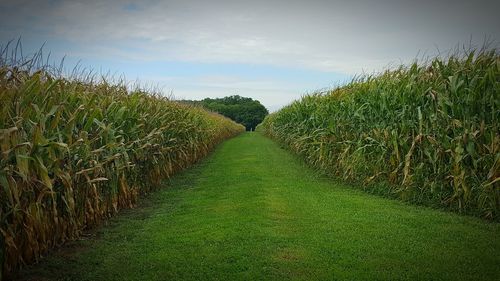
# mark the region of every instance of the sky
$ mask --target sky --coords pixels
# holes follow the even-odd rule
[[[329,0],[290,1],[257,0],[212,1],[204,0],[165,1],[155,0],[132,1],[112,0],[105,1],[19,0],[0,0],[0,45],[21,38],[24,54],[30,54],[44,45],[44,53],[51,53],[50,59],[55,62],[65,57],[65,66],[70,69],[77,64],[82,68],[124,77],[130,81],[139,81],[144,85],[150,85],[177,99],[201,99],[207,97],[221,97],[236,94],[258,99],[272,112],[308,93],[345,84],[356,75],[376,73],[388,68],[411,62],[418,58],[443,54],[460,45],[481,46],[485,40],[497,47],[500,40],[500,0],[457,1],[363,0],[339,1]]]

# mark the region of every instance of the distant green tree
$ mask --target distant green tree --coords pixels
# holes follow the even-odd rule
[[[227,97],[211,99],[213,98],[206,98],[200,101],[182,101],[193,104],[200,105],[212,111],[217,112],[245,126],[247,131],[253,131],[257,125],[261,123],[265,117],[269,114],[268,110],[258,101],[250,98],[235,95]]]

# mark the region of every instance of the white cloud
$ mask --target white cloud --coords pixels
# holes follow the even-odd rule
[[[493,1],[464,2],[456,1],[451,5],[444,5],[450,1],[440,2],[421,1],[416,4],[406,1],[352,1],[347,3],[338,1],[139,1],[133,10],[126,9],[130,1],[110,1],[56,1],[51,4],[40,1],[21,1],[17,15],[11,15],[5,22],[17,22],[20,29],[24,19],[31,17],[35,9],[35,22],[49,30],[56,36],[91,46],[116,44],[111,50],[98,52],[102,54],[120,53],[128,57],[205,62],[221,62],[252,63],[302,67],[325,71],[332,71],[353,74],[365,70],[369,71],[378,69],[398,60],[409,61],[420,51],[434,51],[436,45],[443,49],[451,48],[460,41],[465,42],[472,34],[477,42],[487,34],[498,40],[500,21],[495,12]],[[122,50],[121,42],[131,45],[144,52]]]
[[[285,1],[256,0],[252,1],[204,1],[200,0],[172,1],[149,0],[136,2],[116,0],[106,1],[64,1],[60,0],[44,1],[19,0],[0,3],[0,36],[7,39],[38,34],[48,39],[61,38],[80,47],[70,55],[88,58],[146,61],[177,61],[211,63],[235,63],[267,65],[308,69],[318,71],[344,73],[349,75],[380,70],[388,65],[411,61],[419,51],[430,55],[435,52],[436,46],[443,50],[453,47],[459,42],[466,43],[472,37],[474,43],[481,43],[485,35],[498,42],[500,35],[500,18],[497,14],[499,3],[491,0],[463,1],[356,0],[352,1],[330,1],[326,0],[306,1],[293,0]],[[280,81],[226,80],[212,77],[211,81],[200,79],[199,86],[241,89],[268,90],[278,90],[272,85]],[[287,93],[294,96],[288,87]]]

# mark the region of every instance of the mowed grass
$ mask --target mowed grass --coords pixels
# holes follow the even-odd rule
[[[257,133],[246,133],[224,143],[208,158],[193,168],[177,176],[163,189],[142,200],[141,206],[134,210],[127,210],[104,226],[95,231],[86,239],[71,243],[53,253],[39,264],[25,269],[18,277],[25,280],[303,280],[498,280],[500,273],[500,225],[475,218],[412,205],[367,194],[319,175],[273,142]]]

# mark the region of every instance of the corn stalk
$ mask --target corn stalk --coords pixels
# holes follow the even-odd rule
[[[217,144],[244,131],[244,127],[220,115],[206,111],[201,108],[176,103],[158,95],[139,90],[129,91],[124,84],[114,84],[101,80],[66,78],[52,74],[45,68],[32,68],[30,61],[10,62],[4,58],[0,60],[0,235],[0,256],[5,274],[10,274],[23,265],[34,262],[51,248],[79,236],[84,229],[93,227],[122,209],[133,207],[139,196],[157,189],[161,181],[186,168],[205,156]]]
[[[259,127],[260,131],[288,147],[292,151],[300,155],[308,162],[332,175],[356,182],[367,190],[417,203],[448,208],[457,212],[468,213],[491,219],[498,219],[500,208],[500,126],[500,59],[496,50],[481,50],[451,56],[447,59],[436,58],[428,63],[403,66],[393,70],[388,70],[376,76],[358,77],[345,86],[307,96],[268,116]]]

